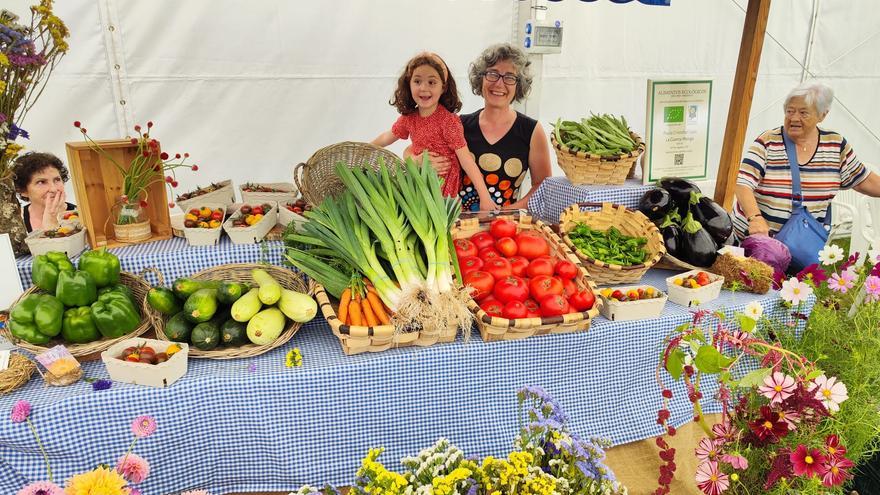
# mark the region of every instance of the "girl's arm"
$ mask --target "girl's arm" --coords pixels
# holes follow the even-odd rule
[[[371,144],[377,145],[383,147],[389,146],[398,140],[398,138],[391,130],[387,130],[371,141]]]
[[[547,137],[540,123],[537,123],[534,130],[531,138],[528,162],[528,167],[531,178],[531,187],[527,194],[519,200],[504,208],[507,209],[526,209],[531,196],[538,188],[545,178],[552,176],[551,166],[550,153]]]
[[[497,204],[492,198],[485,183],[484,178],[473,158],[468,148],[466,146],[456,150],[455,152],[460,162],[463,169],[471,180],[478,194],[480,201],[480,211],[491,211],[499,209]]]

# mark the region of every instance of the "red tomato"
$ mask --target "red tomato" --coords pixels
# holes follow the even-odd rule
[[[562,279],[566,279],[570,280],[575,278],[578,274],[579,271],[577,266],[572,262],[568,260],[560,260],[556,262],[554,269],[554,273]]]
[[[704,286],[710,284],[711,282],[709,275],[705,272],[701,271],[697,274],[696,280],[697,282],[700,286]]]
[[[460,259],[468,257],[477,256],[478,254],[478,249],[470,240],[466,239],[457,239],[453,242],[457,256]]]
[[[479,250],[494,246],[494,242],[495,240],[489,232],[483,231],[475,234],[469,239],[477,248]]]
[[[552,276],[554,272],[553,262],[545,258],[536,258],[531,261],[526,269],[526,272],[529,277],[536,277],[542,275]]]
[[[569,298],[578,292],[577,286],[573,280],[567,279],[562,279],[563,289],[563,297]]]
[[[503,304],[499,301],[490,297],[483,300],[479,305],[481,309],[491,316],[498,317],[502,317],[503,311]]]
[[[499,218],[491,222],[489,230],[492,236],[498,239],[505,237],[513,237],[516,235],[517,225],[512,221]]]
[[[495,248],[506,258],[511,258],[517,254],[517,246],[516,242],[513,238],[509,237],[502,237],[497,240],[495,244]]]
[[[463,277],[470,272],[480,270],[484,265],[483,260],[478,257],[474,256],[459,258],[459,265],[462,276]]]
[[[518,277],[512,276],[508,276],[501,279],[497,280],[493,289],[493,297],[505,304],[511,301],[525,301],[529,296],[529,288],[525,281]]]
[[[511,264],[513,272],[513,275],[517,276],[522,277],[526,276],[526,269],[529,265],[529,261],[525,258],[521,256],[514,256],[507,259]]]
[[[473,298],[479,302],[491,294],[496,280],[487,272],[476,270],[478,271],[473,271],[464,277],[464,285],[473,287],[475,289],[472,293]]]
[[[564,288],[562,282],[558,278],[545,275],[541,275],[531,279],[529,286],[531,297],[538,301],[542,301],[547,295],[562,295]]]
[[[264,214],[263,208],[260,206],[256,206],[251,209],[251,214],[254,215],[260,214]]]
[[[542,299],[541,300],[540,307],[541,315],[544,317],[560,316],[570,312],[570,307],[568,301],[560,295],[549,295]]]
[[[539,304],[533,299],[527,299],[524,303],[528,311],[528,318],[539,318],[541,317]]]
[[[484,248],[479,251],[478,256],[485,262],[492,258],[501,257],[501,254],[493,247],[487,247],[489,248]]]
[[[508,260],[499,256],[485,259],[483,268],[482,270],[492,275],[496,281],[498,281],[504,278],[512,275],[512,268]]]
[[[528,311],[526,307],[522,302],[518,301],[510,301],[504,305],[502,312],[502,317],[509,319],[513,319],[524,318],[528,317]]]
[[[594,294],[589,290],[584,290],[576,293],[569,298],[569,302],[572,308],[577,311],[588,311],[593,307],[595,300]]]
[[[545,239],[535,234],[529,234],[522,232],[515,237],[518,248],[518,255],[522,256],[530,260],[542,256],[549,255],[549,245]]]

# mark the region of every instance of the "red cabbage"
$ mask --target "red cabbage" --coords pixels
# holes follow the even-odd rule
[[[765,262],[777,271],[784,272],[786,271],[791,261],[791,255],[789,249],[780,241],[766,235],[750,235],[742,241],[741,246],[744,250],[746,256]]]

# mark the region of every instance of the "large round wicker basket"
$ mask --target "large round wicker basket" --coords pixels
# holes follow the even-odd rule
[[[632,283],[638,282],[650,268],[659,262],[666,252],[662,236],[656,226],[641,212],[630,210],[623,206],[609,203],[578,203],[572,205],[564,211],[560,217],[560,232],[566,245],[570,247],[584,264],[594,281],[599,285],[608,285]],[[617,228],[622,234],[633,237],[643,237],[648,241],[644,247],[648,255],[644,263],[625,266],[596,260],[586,255],[574,246],[568,234],[578,223],[583,223],[595,230],[605,231],[611,227]],[[596,208],[600,211],[584,211],[584,208]]]
[[[315,284],[307,281],[303,274],[279,266],[256,264],[228,264],[210,268],[194,274],[188,277],[195,280],[209,280],[239,282],[255,285],[250,272],[256,268],[266,270],[283,288],[314,296]],[[236,347],[219,348],[212,350],[200,350],[193,346],[189,346],[189,358],[234,359],[251,357],[259,355],[281,346],[288,342],[303,324],[288,320],[286,327],[275,341],[267,345],[258,345],[250,343]],[[170,340],[165,333],[166,317],[155,311],[154,325],[158,339],[168,341]]]
[[[353,142],[342,142],[319,149],[304,163],[300,163],[295,166],[293,171],[294,181],[305,199],[312,205],[319,205],[325,197],[338,195],[345,188],[335,171],[336,164],[341,161],[351,168],[366,165],[377,171],[381,159],[387,166],[403,164],[401,158],[390,151],[378,146],[369,143]]]
[[[7,325],[0,330],[1,334],[19,347],[35,354],[44,352],[58,344],[63,344],[73,356],[79,358],[79,362],[100,359],[100,353],[120,341],[139,336],[150,329],[153,321],[160,314],[144,303],[150,286],[143,278],[143,274],[154,269],[146,269],[139,275],[124,272],[120,273],[120,283],[130,288],[135,299],[136,305],[141,311],[141,324],[131,332],[116,339],[104,339],[84,344],[75,344],[62,342],[60,337],[45,346],[35,345],[13,337]],[[10,307],[16,306],[24,297],[32,294],[45,292],[35,286],[25,291]]]
[[[628,177],[632,177],[639,158],[645,150],[645,144],[637,134],[630,132],[630,136],[636,143],[637,147],[631,152],[612,156],[602,156],[574,150],[556,141],[555,135],[551,134],[551,143],[557,156],[558,163],[571,183],[577,185],[600,184],[618,185],[623,184]]]

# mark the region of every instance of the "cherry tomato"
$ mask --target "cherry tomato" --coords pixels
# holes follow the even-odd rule
[[[517,276],[522,277],[526,276],[526,269],[529,265],[529,261],[525,258],[521,256],[514,256],[507,259],[511,264],[513,275]]]
[[[473,271],[480,270],[484,265],[483,260],[478,257],[474,256],[459,258],[459,265],[462,277]]]
[[[696,279],[697,283],[701,286],[704,286],[710,284],[711,282],[710,278],[708,273],[701,271],[697,274]]]
[[[552,276],[554,272],[553,262],[545,258],[536,258],[531,261],[526,269],[526,272],[529,277],[536,277],[542,275]]]
[[[264,214],[263,208],[260,206],[256,206],[251,209],[251,213],[252,215],[256,215],[260,214],[260,215]]]
[[[475,289],[472,293],[473,298],[479,302],[491,294],[494,287],[495,281],[491,274],[486,272],[477,270],[478,271],[473,271],[464,277],[464,285],[472,287]]]
[[[499,218],[491,222],[489,230],[492,236],[498,239],[505,237],[512,237],[516,235],[517,225],[512,221]]]
[[[522,302],[518,301],[510,301],[504,305],[502,312],[502,317],[509,319],[515,319],[524,318],[528,317],[528,310]]]
[[[510,276],[497,280],[493,289],[493,294],[494,298],[505,304],[514,301],[525,301],[529,296],[529,288],[523,279],[513,276]]]
[[[554,269],[554,273],[561,278],[570,280],[575,278],[578,274],[578,267],[572,262],[568,260],[560,260],[556,262]]]
[[[573,280],[567,279],[562,279],[563,289],[563,297],[569,298],[578,292],[577,286]]]
[[[550,250],[547,242],[544,238],[534,234],[522,232],[517,235],[515,239],[518,247],[517,254],[531,260],[540,256],[549,255]]]
[[[479,251],[478,256],[485,262],[492,258],[501,257],[501,255],[493,246],[488,248],[484,248]]]
[[[569,297],[569,302],[572,308],[577,311],[586,311],[591,310],[595,302],[595,297],[591,290],[582,290]]]
[[[495,248],[506,258],[511,258],[517,254],[517,246],[516,242],[513,238],[509,237],[502,237],[497,240],[495,244]]]
[[[478,255],[478,249],[470,240],[466,239],[457,239],[453,241],[453,242],[457,256],[460,259],[476,256]]]
[[[470,237],[470,241],[476,246],[478,250],[481,250],[489,247],[493,247],[495,240],[489,232],[483,231],[484,232],[479,232]]]
[[[496,282],[504,278],[512,275],[512,268],[508,260],[499,256],[486,259],[483,266],[482,271],[487,272],[493,276]]]
[[[531,279],[529,283],[529,290],[532,298],[538,301],[542,301],[547,295],[562,295],[564,288],[562,282],[558,278],[545,275],[541,275]]]
[[[570,307],[568,301],[560,295],[549,295],[542,299],[541,298],[540,307],[541,315],[544,317],[560,316],[570,312]]]
[[[484,311],[491,316],[498,317],[502,317],[503,313],[503,304],[499,301],[495,299],[490,297],[481,302],[479,306]]]
[[[541,318],[540,310],[540,306],[535,300],[531,299],[527,299],[524,303],[528,311],[527,317],[532,318]]]

